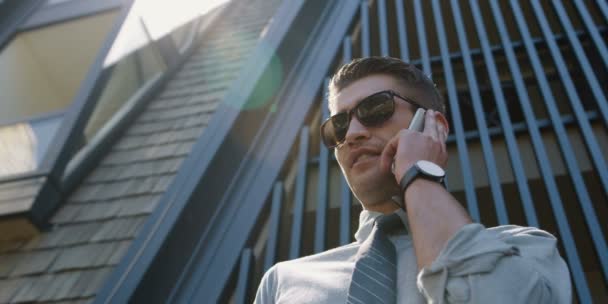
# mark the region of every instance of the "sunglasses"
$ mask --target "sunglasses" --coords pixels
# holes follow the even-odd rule
[[[343,144],[351,121],[354,115],[361,124],[367,127],[374,127],[380,125],[392,117],[395,110],[395,96],[414,106],[416,110],[423,107],[416,102],[400,95],[391,90],[387,90],[375,93],[363,99],[350,111],[338,113],[325,120],[321,126],[321,135],[324,145],[329,148],[334,148]]]

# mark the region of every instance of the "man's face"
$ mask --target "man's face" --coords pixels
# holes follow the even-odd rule
[[[402,129],[407,128],[414,114],[414,107],[400,98],[395,98],[395,112],[391,118],[379,126],[369,127],[363,126],[356,117],[352,118],[345,140],[344,144],[335,149],[335,154],[344,175],[355,195],[366,207],[386,202],[394,195],[399,195],[399,188],[391,172],[384,172],[380,167],[380,156],[386,144]],[[332,115],[352,109],[364,98],[380,91],[393,90],[402,96],[421,101],[425,94],[419,90],[408,89],[391,76],[385,75],[371,75],[358,80],[340,91],[336,94],[330,109]]]

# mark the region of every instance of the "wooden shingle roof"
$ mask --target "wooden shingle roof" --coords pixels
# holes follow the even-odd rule
[[[51,219],[52,228],[32,239],[0,242],[0,303],[48,302],[57,303],[86,303],[91,301],[107,276],[120,261],[149,214],[157,207],[160,197],[169,186],[197,138],[201,135],[226,91],[236,77],[244,61],[253,49],[280,0],[241,1],[222,20],[175,76],[132,124],[95,169],[88,176]]]

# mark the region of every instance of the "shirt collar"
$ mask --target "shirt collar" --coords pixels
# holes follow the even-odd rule
[[[363,210],[359,216],[359,227],[355,234],[355,238],[358,243],[361,243],[367,239],[371,232],[374,224],[375,219],[383,213],[379,212],[371,211],[367,210]],[[409,234],[409,227],[407,219],[407,215],[403,209],[398,209],[394,212],[399,215],[404,224],[406,228],[406,234]]]

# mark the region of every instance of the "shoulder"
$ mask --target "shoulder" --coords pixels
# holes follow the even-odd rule
[[[557,238],[548,232],[534,227],[526,227],[514,225],[504,225],[495,227],[487,228],[478,223],[472,223],[462,227],[450,240],[443,251],[454,252],[459,252],[462,254],[467,254],[474,248],[479,250],[483,249],[512,248],[518,251],[522,256],[537,257],[544,257],[557,254]]]
[[[554,235],[549,232],[540,229],[535,227],[528,227],[513,225],[504,225],[500,226],[489,228],[487,230],[506,242],[516,242],[522,245],[528,244],[531,245],[542,243],[540,244],[556,244],[557,239]]]
[[[338,262],[346,262],[353,259],[359,247],[358,243],[354,242],[349,244],[330,249],[319,253],[277,263],[268,270],[266,275],[270,276],[275,275],[275,276],[288,269],[293,268],[299,268],[307,266],[314,266],[316,264]]]
[[[279,272],[289,269],[297,268],[310,267],[316,268],[324,264],[347,262],[354,259],[354,257],[359,247],[358,243],[354,242],[352,243],[331,249],[315,254],[302,257],[295,259],[280,262],[274,265],[274,271]]]
[[[549,232],[535,227],[528,227],[513,225],[505,225],[489,228],[487,230],[495,235],[500,240],[510,245],[517,247],[523,256],[538,257],[544,257],[556,255],[559,255],[557,248],[557,238]]]
[[[310,299],[310,297],[331,296],[336,291],[331,288],[336,282],[340,282],[348,278],[352,271],[352,267],[359,244],[355,243],[342,246],[319,253],[291,260],[279,262],[266,271],[258,288],[257,299],[273,299],[273,301],[258,301],[255,303],[271,303],[280,302],[279,299],[291,299],[290,303],[300,303],[298,299]]]
[[[479,223],[472,223],[464,226],[453,236],[453,239],[467,240],[469,241],[498,240],[506,242],[518,242],[522,243],[531,242],[542,242],[555,243],[557,239],[553,234],[535,227],[527,227],[515,225],[504,225],[487,228],[483,225]]]
[[[487,230],[495,233],[502,237],[513,237],[517,236],[522,237],[536,237],[541,238],[556,239],[554,235],[548,232],[535,227],[529,227],[514,225],[504,225],[500,226],[488,228]]]

